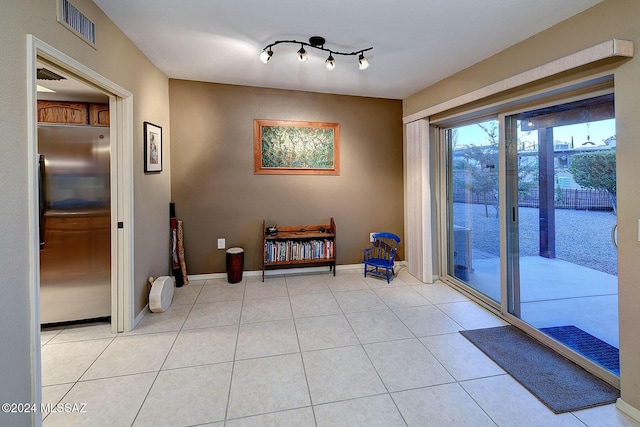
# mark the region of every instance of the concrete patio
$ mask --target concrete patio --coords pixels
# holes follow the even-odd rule
[[[521,319],[537,328],[573,325],[619,349],[618,320],[618,277],[558,259],[549,259],[538,256],[520,257],[521,305]],[[499,258],[478,256],[474,252],[473,261],[473,270],[469,275],[468,285],[495,300],[500,301]]]

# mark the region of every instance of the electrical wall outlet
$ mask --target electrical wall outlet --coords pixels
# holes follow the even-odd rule
[[[373,242],[374,240],[373,235],[377,233],[378,232],[374,232],[370,233],[370,242]]]
[[[217,239],[217,248],[220,249],[225,249],[226,247],[226,242],[224,238],[221,238]]]

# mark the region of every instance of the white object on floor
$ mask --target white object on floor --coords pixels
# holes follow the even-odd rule
[[[174,292],[175,284],[172,277],[166,276],[160,276],[153,282],[149,297],[149,309],[153,312],[160,313],[166,311],[171,304]]]

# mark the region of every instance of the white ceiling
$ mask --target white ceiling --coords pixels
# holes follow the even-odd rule
[[[486,58],[598,3],[603,0],[271,0],[93,0],[160,70],[171,78],[285,89],[397,99],[402,99],[454,73]],[[292,39],[305,42],[314,35],[325,37],[325,48],[347,52],[373,47],[367,55],[372,67],[363,71],[358,71],[357,56],[336,56],[337,68],[328,72],[323,65],[328,53],[308,48],[309,61],[301,64],[294,58],[299,46],[282,44],[273,48],[274,55],[267,65],[257,59],[263,48],[274,41]]]
[[[38,100],[65,101],[99,103],[107,103],[109,99],[107,94],[93,86],[84,83],[76,79],[68,73],[52,65],[38,61],[37,66],[38,69],[43,68],[53,72],[64,78],[61,80],[49,80],[37,79],[37,85],[39,86],[37,94]],[[54,92],[41,92],[40,87],[53,91]]]

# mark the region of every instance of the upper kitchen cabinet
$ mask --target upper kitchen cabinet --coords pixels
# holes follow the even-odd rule
[[[88,104],[84,103],[61,102],[47,101],[38,101],[38,122],[51,123],[80,124],[88,124]]]
[[[110,126],[110,121],[109,104],[89,104],[89,116],[90,124],[94,126]]]
[[[109,111],[109,104],[93,104],[73,102],[48,101],[38,100],[37,106],[38,114],[38,122],[43,123],[52,123],[82,125],[103,126],[109,126],[110,122]]]

